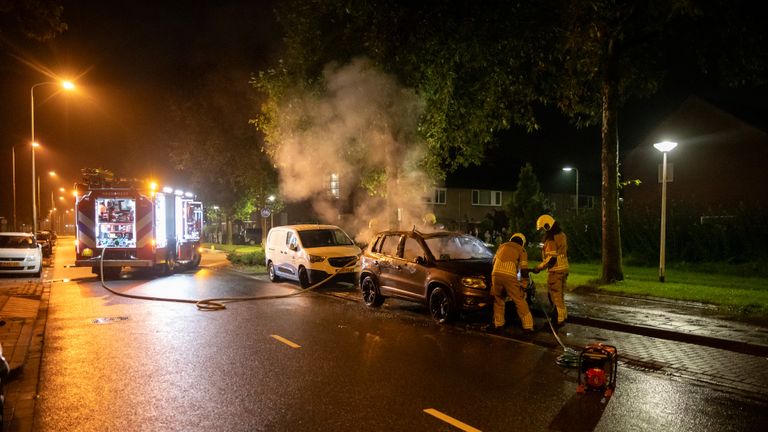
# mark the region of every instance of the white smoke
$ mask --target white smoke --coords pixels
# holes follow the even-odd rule
[[[369,60],[360,58],[346,65],[329,65],[324,69],[325,90],[320,94],[299,94],[283,102],[277,112],[280,143],[274,143],[273,161],[279,172],[281,193],[286,201],[312,200],[315,211],[327,222],[343,226],[356,240],[364,242],[377,230],[392,228],[408,229],[415,225],[422,225],[427,210],[423,198],[432,185],[427,175],[417,167],[427,147],[417,134],[417,123],[423,111],[423,102],[414,91],[400,86],[395,78],[375,68]],[[364,193],[360,186],[363,178],[381,178],[381,186],[372,193]],[[330,186],[332,173],[338,176],[338,197],[334,197]]]

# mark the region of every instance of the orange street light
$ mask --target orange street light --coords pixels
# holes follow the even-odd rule
[[[35,184],[36,180],[35,165],[35,149],[38,145],[35,141],[34,109],[34,92],[35,88],[45,85],[59,85],[66,90],[74,90],[74,85],[71,81],[55,82],[49,81],[35,84],[30,88],[30,103],[31,125],[31,161],[32,171],[31,175],[32,181],[32,197],[33,219],[32,223],[33,229],[33,233],[37,233],[37,212]]]

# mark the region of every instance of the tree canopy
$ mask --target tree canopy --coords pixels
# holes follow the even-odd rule
[[[381,0],[351,1],[294,0],[279,3],[278,15],[286,33],[284,56],[279,68],[261,75],[255,83],[274,102],[286,96],[286,89],[300,87],[311,92],[323,87],[322,71],[328,62],[347,62],[362,55],[415,91],[426,103],[418,128],[429,148],[422,162],[436,180],[454,168],[481,163],[486,149],[496,139],[498,132],[517,126],[533,130],[540,127],[536,113],[539,106],[555,107],[578,127],[599,124],[601,129],[602,280],[609,282],[623,279],[618,198],[619,167],[618,116],[621,105],[628,101],[656,93],[669,69],[685,63],[711,76],[720,76],[733,85],[755,80],[765,69],[764,34],[756,7],[745,1],[632,0],[552,0],[521,2],[480,2],[461,0],[402,2]],[[269,125],[272,112],[267,108],[258,126]]]

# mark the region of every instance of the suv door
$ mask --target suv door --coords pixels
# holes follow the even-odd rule
[[[426,300],[426,293],[425,282],[427,277],[428,269],[425,265],[427,261],[427,255],[418,239],[410,235],[405,237],[403,245],[398,256],[391,260],[393,285],[400,289],[400,294],[404,296],[421,300]]]
[[[397,290],[396,279],[394,278],[392,260],[397,257],[400,246],[401,238],[401,234],[386,234],[377,246],[376,256],[374,258],[374,265],[378,268],[379,272],[378,276],[381,291],[384,294],[393,290]]]

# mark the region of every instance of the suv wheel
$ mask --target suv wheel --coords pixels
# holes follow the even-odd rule
[[[281,279],[276,274],[275,269],[273,263],[270,261],[268,264],[268,272],[269,278],[271,282],[277,282]]]
[[[304,267],[300,267],[299,272],[299,283],[302,288],[306,288],[310,287],[310,283],[308,271]]]
[[[456,310],[453,299],[448,290],[442,287],[436,287],[431,293],[429,299],[429,309],[432,317],[438,324],[444,324],[453,320],[456,314]]]
[[[365,276],[361,283],[361,289],[364,303],[370,307],[378,307],[382,305],[385,299],[381,294],[378,286],[376,282],[372,276]]]

